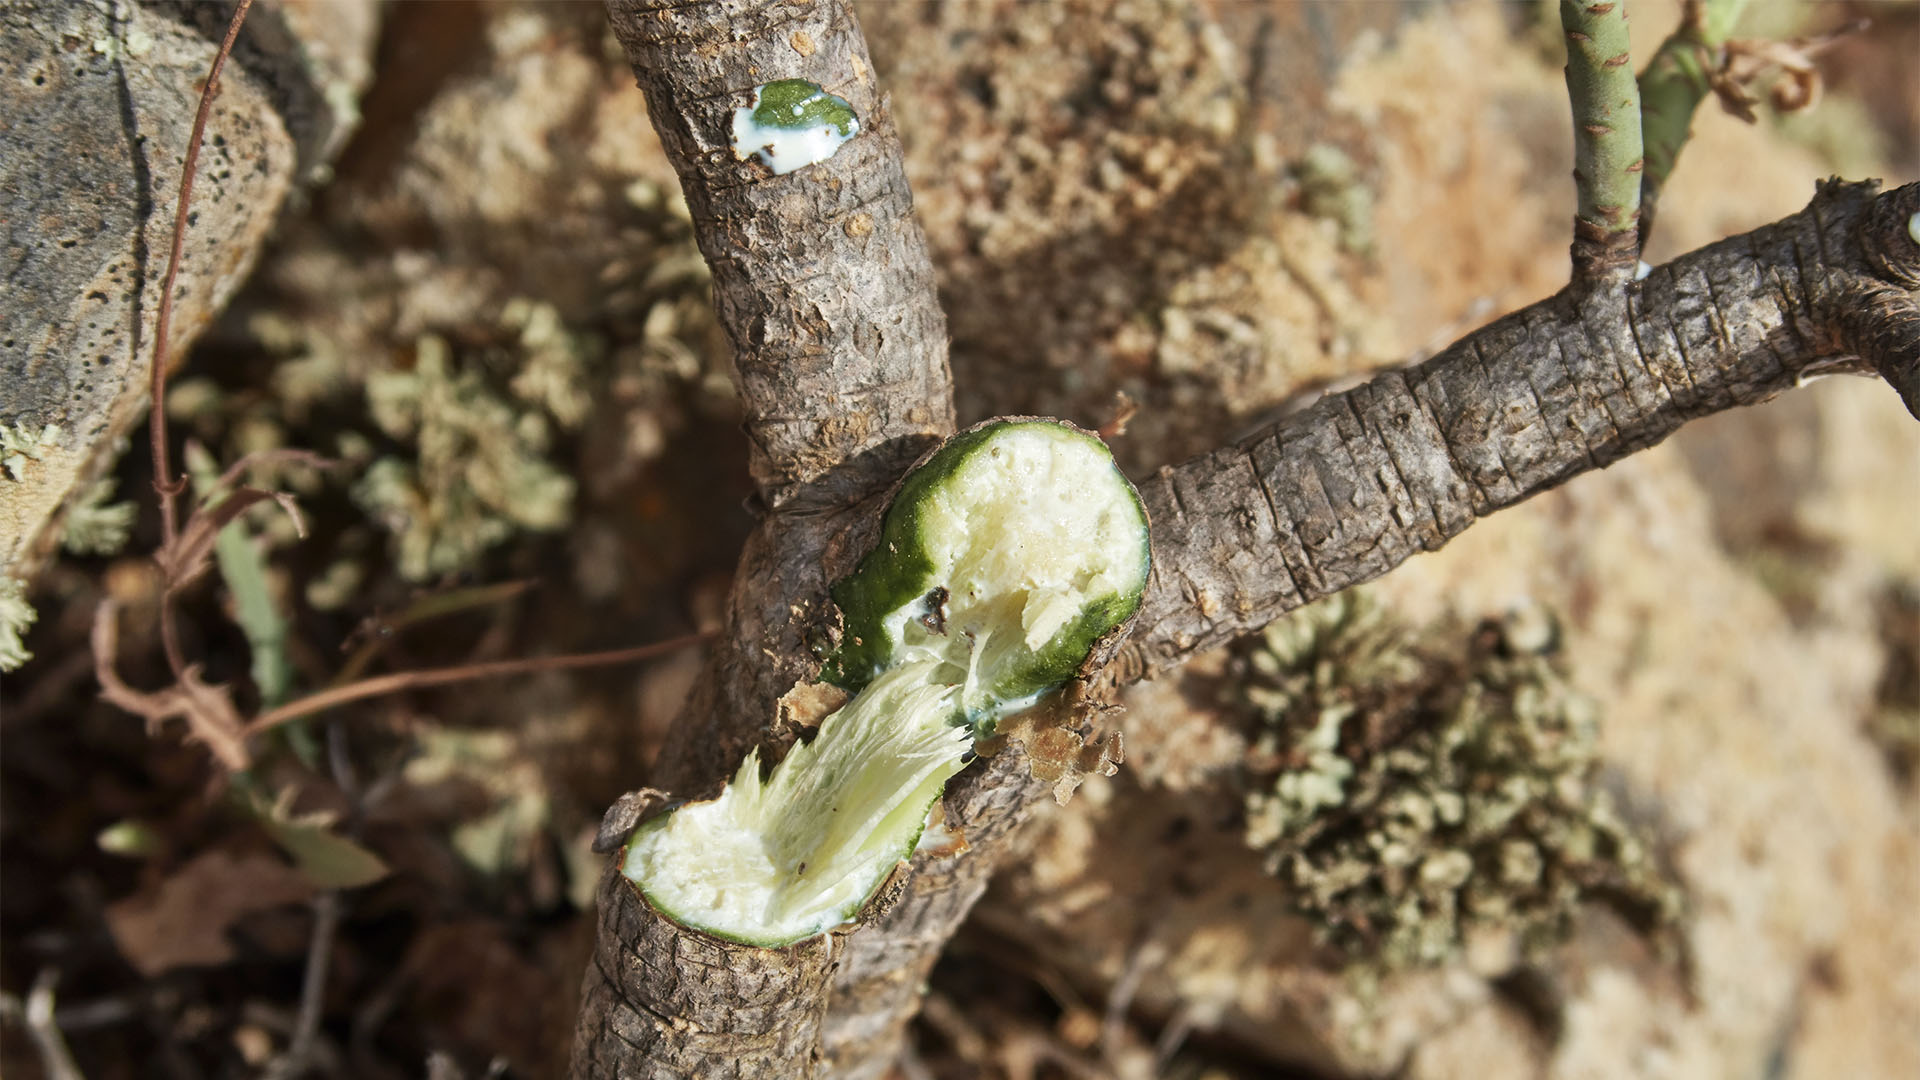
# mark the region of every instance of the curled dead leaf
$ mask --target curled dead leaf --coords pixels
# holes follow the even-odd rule
[[[1819,102],[1824,82],[1814,57],[1835,43],[1868,27],[1867,20],[1859,20],[1827,33],[1785,41],[1738,39],[1726,43],[1718,65],[1709,70],[1710,86],[1727,111],[1751,124],[1758,118],[1754,106],[1763,92],[1773,108],[1780,112],[1795,112],[1813,107]]]
[[[178,717],[186,720],[189,739],[203,743],[226,770],[236,773],[249,767],[251,760],[245,737],[245,726],[226,686],[209,684],[200,677],[200,665],[187,665],[175,684],[158,691],[139,691],[125,683],[117,674],[117,603],[107,599],[97,608],[91,635],[96,677],[101,686],[101,697],[116,706],[145,719],[149,733],[156,732],[165,721]]]

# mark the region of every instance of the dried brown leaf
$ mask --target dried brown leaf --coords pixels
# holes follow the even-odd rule
[[[153,977],[175,968],[222,964],[234,955],[225,935],[234,924],[249,914],[309,899],[317,889],[301,872],[264,853],[234,854],[217,850],[197,856],[164,879],[106,908],[107,924],[123,956],[144,975]]]
[[[117,673],[117,605],[109,599],[98,607],[90,637],[102,699],[146,720],[149,732],[157,731],[162,723],[177,716],[186,720],[189,738],[205,744],[224,768],[233,772],[245,770],[251,762],[245,739],[245,725],[225,686],[210,685],[201,679],[199,665],[186,666],[176,684],[154,692],[136,690],[124,682]]]
[[[1867,28],[1866,20],[1860,20],[1828,33],[1785,41],[1742,39],[1727,42],[1720,65],[1709,76],[1712,89],[1727,111],[1752,124],[1757,118],[1754,107],[1763,88],[1771,106],[1781,113],[1809,109],[1818,103],[1823,87],[1822,77],[1814,57],[1838,41]]]

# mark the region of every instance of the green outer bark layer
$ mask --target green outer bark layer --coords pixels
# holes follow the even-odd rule
[[[1652,231],[1660,193],[1690,135],[1692,117],[1699,104],[1711,92],[1710,67],[1729,38],[1749,0],[1696,0],[1688,4],[1680,26],[1665,40],[1637,79],[1640,96],[1645,166],[1641,181],[1639,241],[1643,250]]]
[[[935,582],[933,561],[925,554],[920,510],[928,496],[1004,428],[1013,425],[1044,424],[1099,447],[1103,455],[1109,452],[1098,436],[1065,422],[1036,417],[987,420],[949,439],[910,472],[890,501],[877,543],[852,574],[835,582],[830,592],[844,619],[841,642],[822,668],[821,678],[856,692],[894,661],[899,644],[892,639],[883,623],[884,617],[926,594]],[[1021,698],[1064,683],[1081,666],[1096,642],[1127,621],[1138,607],[1138,590],[1101,597],[1084,609],[1069,631],[1035,653],[1022,668],[1005,674],[989,690],[1000,702]],[[1109,458],[1110,478],[1132,496],[1143,530],[1147,522],[1131,485]],[[1139,571],[1143,579],[1150,570],[1150,557]]]
[[[1566,79],[1573,116],[1575,143],[1575,174],[1578,196],[1572,257],[1575,286],[1607,287],[1631,280],[1637,264],[1641,174],[1643,167],[1641,100],[1631,63],[1625,1],[1561,0],[1560,12],[1567,45]]]

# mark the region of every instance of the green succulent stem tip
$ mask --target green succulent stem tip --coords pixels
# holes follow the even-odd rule
[[[1561,0],[1560,13],[1567,46],[1566,78],[1574,125],[1576,182],[1578,193],[1574,255],[1576,280],[1623,281],[1631,277],[1637,261],[1642,172],[1644,168],[1640,92],[1632,69],[1625,0]]]
[[[1646,165],[1641,181],[1640,241],[1643,249],[1651,233],[1659,196],[1690,136],[1692,118],[1698,105],[1713,91],[1711,75],[1749,0],[1688,0],[1679,26],[1661,45],[1638,77]]]

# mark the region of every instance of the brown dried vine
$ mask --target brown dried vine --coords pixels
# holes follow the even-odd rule
[[[234,705],[229,687],[204,682],[200,665],[188,663],[180,644],[174,599],[211,569],[217,535],[252,507],[272,500],[292,518],[297,532],[304,536],[304,525],[291,495],[242,485],[240,480],[252,466],[280,460],[325,469],[333,463],[304,449],[275,449],[245,456],[226,469],[196,503],[184,523],[178,523],[175,498],[186,490],[186,477],[173,477],[164,404],[169,362],[169,336],[174,288],[191,218],[191,198],[199,153],[222,73],[253,1],[238,0],[228,29],[210,65],[183,159],[179,194],[158,312],[150,376],[150,449],[163,538],[153,557],[162,577],[157,620],[173,683],[157,691],[140,691],[118,675],[118,609],[111,599],[96,608],[91,637],[95,674],[105,700],[146,720],[151,731],[175,717],[186,721],[189,738],[204,744],[226,772],[239,772],[253,763],[249,739],[284,723],[354,701],[478,679],[638,662],[696,645],[711,635],[697,634],[627,649],[461,665],[346,681],[279,706],[249,720]],[[356,675],[370,653],[362,652],[343,674]]]

